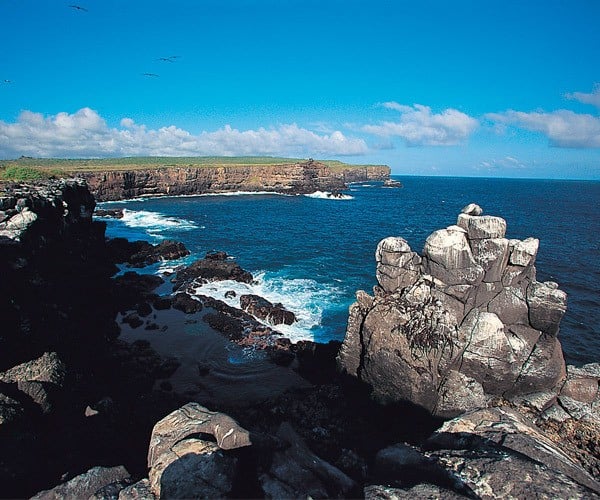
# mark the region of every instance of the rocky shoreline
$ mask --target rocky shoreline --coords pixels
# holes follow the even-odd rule
[[[0,341],[0,480],[2,497],[75,498],[329,498],[459,498],[595,497],[600,495],[599,365],[566,368],[557,335],[567,296],[555,284],[535,282],[536,240],[505,240],[506,223],[498,217],[482,216],[478,206],[467,206],[455,226],[433,233],[419,256],[400,238],[387,238],[379,244],[376,255],[378,284],[372,296],[360,291],[351,310],[344,344],[291,343],[277,332],[277,324],[294,322],[294,313],[253,294],[240,297],[241,309],[194,293],[195,284],[226,279],[248,282],[254,278],[223,252],[213,252],[163,278],[133,271],[157,261],[184,257],[190,252],[178,242],[164,241],[160,245],[104,239],[105,224],[92,219],[96,202],[82,179],[9,186],[0,197],[0,294],[6,309]],[[123,328],[173,336],[176,320],[182,325],[196,323],[223,336],[223,341],[258,353],[290,379],[290,385],[264,397],[204,398],[179,391],[173,379],[183,360],[160,355],[147,340],[127,342],[118,337]],[[198,384],[210,379],[211,366],[196,366]],[[115,278],[117,264],[130,268]]]
[[[86,180],[94,196],[97,201],[109,201],[134,198],[144,196],[171,196],[243,191],[256,192],[272,192],[288,194],[306,194],[318,191],[338,192],[346,188],[348,183],[374,180],[381,181],[389,180],[390,168],[386,166],[371,166],[339,168],[332,168],[318,161],[310,160],[292,164],[249,166],[233,165],[217,167],[211,166],[199,167],[168,166],[150,169],[122,170],[94,172],[82,172],[78,175]]]

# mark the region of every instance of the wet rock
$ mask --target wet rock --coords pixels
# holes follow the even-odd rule
[[[172,304],[172,297],[168,296],[162,296],[154,299],[153,303],[153,307],[157,310],[165,310],[171,308]]]
[[[267,300],[259,296],[250,294],[240,295],[240,305],[242,309],[260,319],[262,319],[274,325],[282,324],[291,325],[296,321],[296,317],[294,313],[284,308],[282,304],[273,304]]]
[[[63,484],[60,485],[50,490],[42,491],[33,496],[32,499],[41,500],[57,500],[67,498],[89,498],[94,495],[97,491],[113,483],[129,479],[130,475],[123,466],[118,466],[109,468],[103,467],[95,467]]]
[[[403,186],[402,182],[396,180],[390,179],[386,179],[385,181],[384,179],[383,186],[385,187],[398,188],[402,188]]]
[[[225,298],[235,298],[237,295],[235,291],[233,290],[227,290],[229,291],[225,292]]]
[[[124,213],[123,214],[123,209],[100,209],[96,208],[94,212],[94,215],[98,217],[102,217],[111,218],[121,219],[123,217]]]
[[[204,259],[198,260],[186,267],[178,271],[176,275],[172,280],[174,284],[174,290],[180,289],[184,285],[197,281],[201,283],[206,283],[212,281],[232,280],[250,284],[253,280],[252,274],[244,270],[224,252],[218,252],[216,253],[208,253]]]
[[[135,241],[131,242],[122,238],[116,238],[108,241],[107,244],[108,249],[116,263],[125,263],[131,267],[144,267],[159,262],[167,260],[173,260],[185,257],[190,253],[183,243],[172,240],[163,240],[159,244],[153,245],[145,241]]]
[[[127,323],[130,327],[134,329],[140,326],[144,323],[137,313],[133,312],[126,315],[122,318],[122,323]]]
[[[172,302],[172,307],[176,309],[180,310],[187,314],[197,313],[203,309],[203,305],[201,301],[195,299],[185,292],[181,292],[174,295]]]

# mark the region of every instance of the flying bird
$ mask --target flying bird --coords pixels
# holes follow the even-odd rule
[[[143,76],[150,77],[159,77],[160,75],[153,73],[143,73]]]
[[[171,56],[165,57],[160,57],[157,59],[158,61],[174,63],[176,59],[180,57],[181,56],[175,55]]]
[[[69,5],[70,8],[80,11],[85,12],[89,12],[88,9],[78,5]]]

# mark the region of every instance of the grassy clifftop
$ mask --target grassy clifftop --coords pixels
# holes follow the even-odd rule
[[[0,179],[7,180],[27,180],[55,176],[61,176],[89,172],[130,171],[174,167],[197,168],[208,168],[228,166],[247,166],[291,165],[307,161],[306,159],[301,159],[274,157],[259,157],[250,156],[246,157],[137,157],[90,159],[41,159],[26,157],[22,157],[18,159],[0,161]],[[335,160],[318,160],[334,171],[338,171],[356,168],[363,168],[368,165],[351,165]]]

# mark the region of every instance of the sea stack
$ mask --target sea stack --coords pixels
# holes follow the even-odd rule
[[[379,243],[376,254],[378,284],[372,297],[362,290],[357,293],[357,302],[351,306],[346,336],[338,357],[338,368],[369,384],[376,400],[386,403],[406,400],[423,407],[435,415],[448,418],[487,406],[494,398],[515,401],[543,394],[548,408],[560,393],[567,376],[562,350],[557,336],[561,319],[566,310],[567,296],[554,282],[536,282],[535,260],[540,242],[535,237],[522,240],[505,238],[506,222],[503,218],[485,215],[479,206],[472,204],[464,208],[455,225],[433,232],[427,239],[421,256],[414,252],[402,237],[389,237]]]

